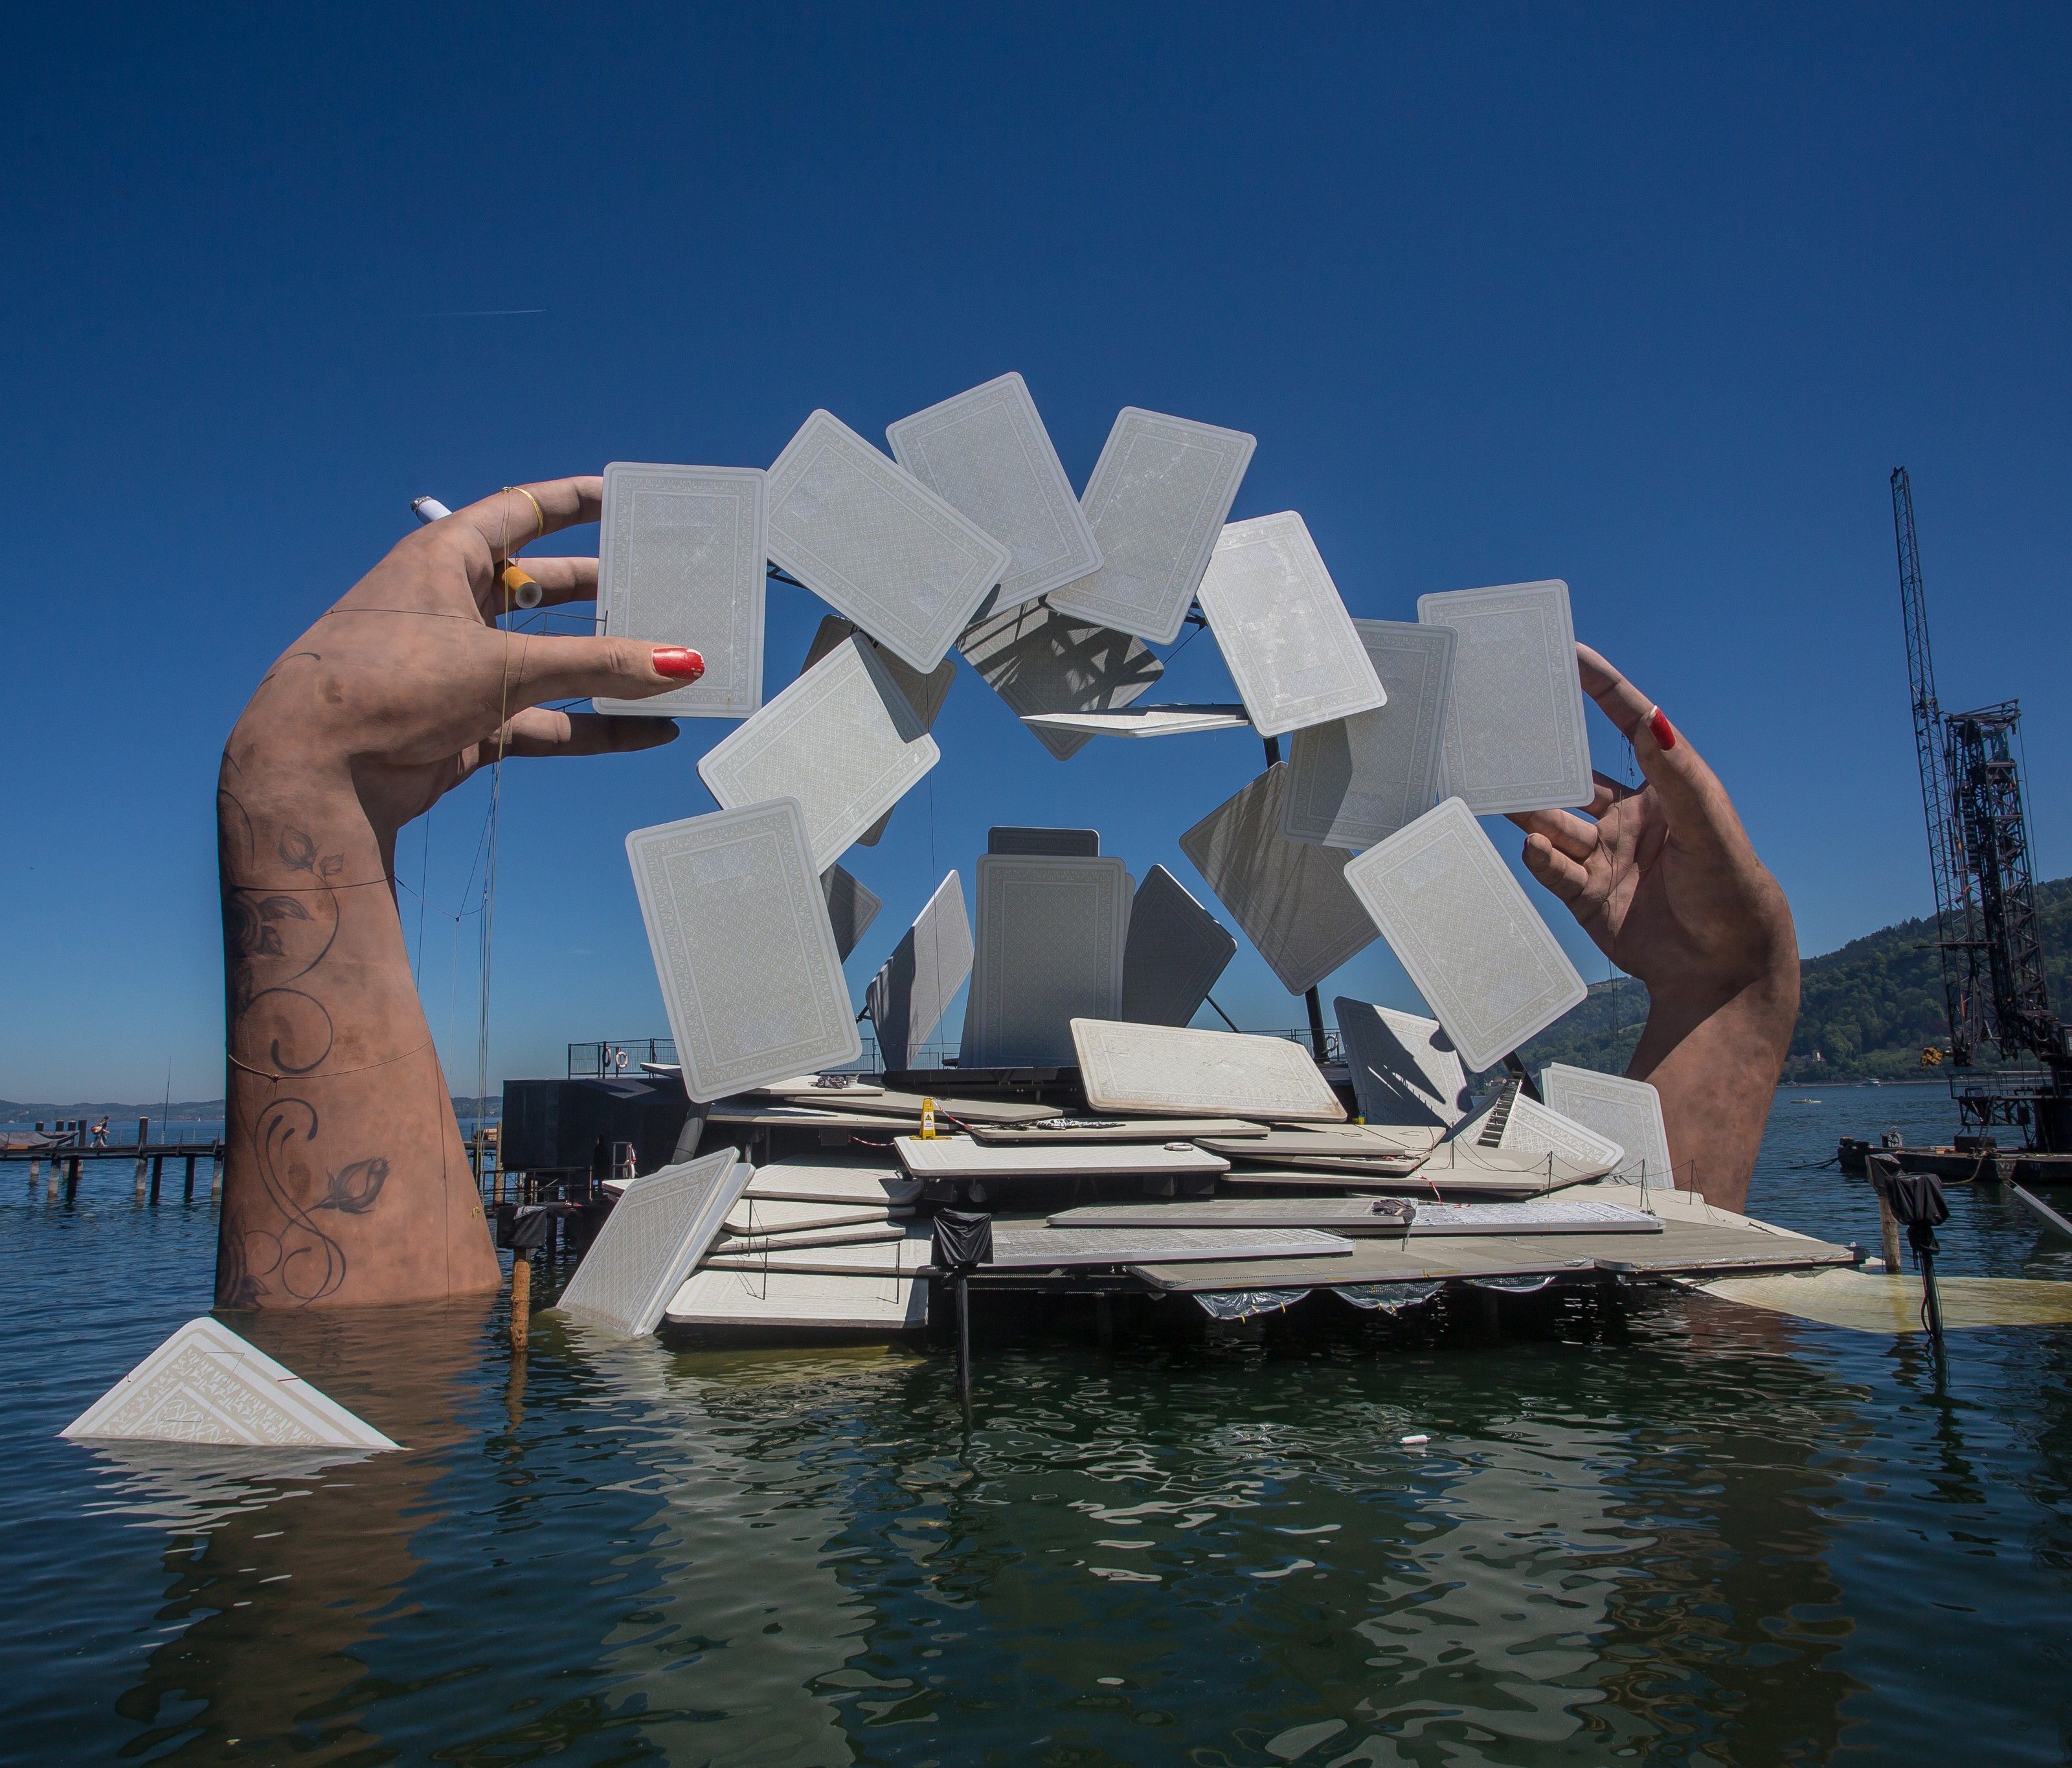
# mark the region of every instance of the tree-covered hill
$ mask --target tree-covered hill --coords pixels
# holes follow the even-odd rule
[[[1930,921],[1916,918],[1869,934],[1802,964],[1802,1010],[1786,1077],[1796,1082],[1868,1078],[1920,1078],[1922,1049],[1947,1042],[1939,964]],[[1531,1066],[1556,1060],[1606,1071],[1622,1072],[1646,1018],[1647,993],[1640,982],[1623,978],[1592,986],[1588,999],[1526,1048]],[[2053,1004],[2061,1014],[2072,1016],[2072,878],[2038,885],[2038,909]]]

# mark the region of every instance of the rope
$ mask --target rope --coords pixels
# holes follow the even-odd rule
[[[226,1056],[232,1066],[274,1083],[290,1079],[299,1082],[334,1079],[388,1066],[413,1056],[432,1046],[434,1040],[430,1037],[413,1049],[393,1057],[350,1068],[327,1070],[319,1074],[284,1075],[253,1067],[239,1059],[233,1052],[226,1051]]]
[[[428,905],[424,891],[428,884],[429,852],[432,806],[428,806],[425,813],[421,853],[421,869],[420,887],[416,894],[420,905],[420,911],[413,972],[413,983],[421,999],[421,973],[426,911]]]
[[[502,627],[505,641],[502,663],[496,754],[491,767],[491,800],[485,826],[487,853],[479,939],[479,989],[478,1020],[478,1084],[475,1112],[479,1140],[481,1125],[482,1101],[487,1092],[490,1001],[493,960],[494,920],[500,820],[500,784],[508,745],[501,735],[508,724],[513,632],[508,624]],[[509,544],[509,505],[500,505],[502,520],[500,554],[508,560],[512,557]]]

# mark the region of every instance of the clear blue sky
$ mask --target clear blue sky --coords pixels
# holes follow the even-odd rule
[[[635,459],[766,465],[816,405],[877,439],[890,420],[1011,368],[1027,376],[1075,485],[1125,403],[1251,430],[1260,445],[1234,515],[1300,509],[1355,615],[1408,619],[1422,591],[1560,575],[1580,630],[1657,697],[1725,775],[1815,953],[1928,903],[1908,723],[1885,475],[1913,469],[1945,705],[2022,697],[2041,873],[2072,871],[2072,707],[2067,705],[2068,13],[2049,9],[1172,7],[33,9],[15,16],[6,73],[0,447],[14,496],[0,1096],[137,1097],[220,1093],[220,989],[211,797],[219,746],[264,665],[408,525],[406,503]],[[513,764],[505,782],[491,1075],[558,1073],[566,1040],[665,1030],[620,845],[627,828],[709,808],[693,763],[726,723],[690,721],[676,745],[637,758]],[[853,866],[888,904],[851,968],[859,985],[926,896],[935,867],[969,866],[990,821],[1095,823],[1137,873],[1161,860],[1198,889],[1175,837],[1257,768],[1249,734],[1099,745],[1056,764],[966,670],[937,729],[945,759]],[[475,1075],[475,923],[428,919],[422,984],[457,1091]],[[436,812],[426,860],[431,896],[458,907],[483,820],[472,791]],[[1301,1013],[1248,948],[1218,994],[1247,1023],[1293,1025]],[[769,688],[791,678],[820,608],[772,591]],[[1412,1003],[1379,944],[1326,989]],[[1206,639],[1168,676],[1178,698],[1228,693]]]

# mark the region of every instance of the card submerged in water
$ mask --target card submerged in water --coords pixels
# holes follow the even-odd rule
[[[1021,374],[1011,372],[889,426],[887,437],[898,463],[1009,550],[1010,560],[1001,586],[999,606],[1016,606],[1099,570],[1103,557]]]
[[[640,1336],[654,1331],[672,1297],[709,1246],[753,1172],[730,1147],[688,1162],[668,1166],[635,1179],[623,1190],[556,1304],[561,1312],[624,1336]]]
[[[1490,1068],[1586,997],[1581,978],[1468,808],[1458,798],[1451,798],[1346,865],[1344,876],[1447,1033],[1469,1070]]]
[[[823,409],[812,413],[769,471],[769,557],[917,671],[932,672],[1006,571],[1008,549],[832,414]]]
[[[1053,592],[1051,605],[1075,619],[1158,643],[1171,643],[1179,632],[1256,444],[1251,434],[1132,407],[1119,413],[1080,501],[1104,560],[1100,570]]]
[[[1421,595],[1418,605],[1420,623],[1452,627],[1457,635],[1446,723],[1441,791],[1461,799],[1476,816],[1588,805],[1593,794],[1593,778],[1568,586],[1557,580]]]
[[[705,672],[697,682],[648,699],[594,699],[598,712],[661,717],[745,717],[762,705],[767,516],[767,475],[759,469],[610,463],[605,471],[599,553],[598,616],[607,635],[694,648],[705,660]]]

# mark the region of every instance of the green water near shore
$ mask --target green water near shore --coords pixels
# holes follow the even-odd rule
[[[53,1433],[168,1331],[207,1305],[215,1224],[206,1203],[137,1207],[126,1165],[92,1166],[70,1207],[7,1168],[0,1233],[16,1299],[0,1359],[6,1384],[6,1759],[431,1762],[1437,1764],[2064,1762],[2072,1743],[2072,1330],[2049,1327],[1959,1334],[1941,1378],[1924,1345],[1799,1324],[1703,1298],[1646,1295],[1622,1310],[1523,1298],[1430,1328],[1305,1313],[1229,1342],[1055,1338],[985,1351],[972,1437],[960,1433],[947,1359],[887,1349],[722,1352],[601,1342],[541,1320],[521,1371],[492,1312],[239,1320],[264,1346],[409,1447],[324,1472],[234,1475],[88,1450]],[[1863,1183],[1794,1167],[1825,1157],[1840,1133],[1947,1129],[1947,1102],[1925,1090],[1780,1093],[1752,1208],[1794,1226],[1876,1244],[1875,1214]],[[2072,1279],[2072,1246],[2046,1243],[2012,1200],[1984,1190],[1959,1196],[1944,1238],[1951,1271]]]

